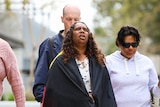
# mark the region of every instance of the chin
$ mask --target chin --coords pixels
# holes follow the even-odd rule
[[[128,59],[132,58],[133,56],[132,54],[131,56],[127,56]]]

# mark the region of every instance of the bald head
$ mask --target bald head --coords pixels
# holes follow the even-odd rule
[[[64,33],[66,33],[68,29],[74,22],[79,21],[80,21],[81,17],[79,16],[81,15],[80,8],[79,7],[75,5],[67,4],[63,9],[63,16],[61,16],[62,23],[64,23]]]
[[[65,7],[63,9],[63,16],[64,16],[69,13],[74,13],[80,16],[81,15],[80,8],[76,5],[69,4],[65,5]]]

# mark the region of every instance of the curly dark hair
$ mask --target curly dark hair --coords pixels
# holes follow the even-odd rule
[[[76,48],[73,47],[73,31],[75,27],[76,24],[79,23],[85,24],[88,30],[89,34],[87,46],[85,53],[85,54],[87,57],[94,56],[98,62],[99,64],[103,66],[104,64],[104,54],[100,51],[102,50],[99,50],[97,45],[94,39],[92,34],[87,26],[84,22],[78,22],[80,21],[76,22],[73,24],[71,26],[66,34],[66,36],[64,40],[62,48],[63,52],[64,60],[65,64],[70,58],[74,58],[76,57],[80,54],[79,53],[76,49]]]

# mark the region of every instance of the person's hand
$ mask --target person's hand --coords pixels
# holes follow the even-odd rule
[[[43,107],[43,105],[44,104],[40,103],[40,107]]]
[[[160,81],[159,79],[158,86],[160,89]]]

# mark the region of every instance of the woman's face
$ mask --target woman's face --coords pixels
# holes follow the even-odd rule
[[[136,41],[136,39],[133,35],[129,35],[125,37],[124,40],[124,44],[119,44],[119,48],[121,49],[121,54],[125,57],[129,59],[135,54],[137,50],[138,44]]]
[[[82,23],[77,23],[74,28],[73,33],[73,40],[74,46],[86,46],[86,45],[88,41],[89,31],[86,25]]]

